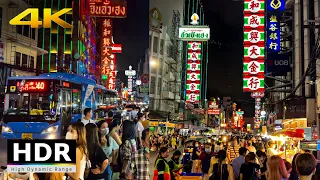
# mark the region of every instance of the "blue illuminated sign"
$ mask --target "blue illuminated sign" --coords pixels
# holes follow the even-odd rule
[[[267,0],[267,11],[269,12],[280,11],[284,11],[285,7],[285,0]]]
[[[267,52],[279,52],[280,50],[280,20],[279,16],[274,15],[270,14],[269,16],[268,14],[267,25],[267,40],[266,44]]]

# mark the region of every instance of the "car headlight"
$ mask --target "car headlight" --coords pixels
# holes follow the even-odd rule
[[[2,128],[2,132],[9,133],[13,133],[12,129],[8,127],[3,125]]]
[[[58,125],[54,126],[52,126],[44,130],[43,130],[41,134],[55,133],[58,131]]]

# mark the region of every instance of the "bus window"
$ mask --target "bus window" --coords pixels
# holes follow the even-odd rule
[[[72,114],[81,114],[81,90],[75,89],[73,89],[72,92]]]
[[[22,93],[24,94],[18,93],[20,94],[7,94],[8,99],[9,101],[8,106],[6,106],[4,110],[5,110],[5,114],[12,115],[27,115],[28,113],[29,98],[29,94],[27,93]]]
[[[11,93],[6,95],[5,107],[4,116],[6,116],[7,121],[13,122],[28,121],[36,122],[45,121],[45,122],[52,121],[56,121],[60,119],[57,108],[58,108],[58,98],[54,94],[48,93]],[[35,118],[21,118],[27,115],[33,116]]]

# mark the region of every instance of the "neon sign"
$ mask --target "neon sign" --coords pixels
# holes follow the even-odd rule
[[[265,19],[264,15],[265,11],[265,4],[264,0],[245,0],[244,3],[244,49],[243,76],[244,74],[243,81],[243,92],[254,91],[264,91],[264,69],[265,47],[265,35],[264,31],[265,27]]]
[[[123,1],[119,3],[115,3],[114,0],[103,0],[105,1],[99,0],[89,0],[89,14],[92,16],[100,17],[119,18],[125,18],[127,15],[127,3],[125,0],[121,0]]]
[[[188,42],[188,52],[187,71],[186,91],[186,102],[192,103],[196,103],[199,102],[200,98],[201,84],[200,86],[201,78],[201,58],[202,60],[201,53],[201,42]]]
[[[17,86],[21,92],[27,92],[40,90],[38,91],[45,91],[47,88],[47,82],[43,81],[30,81],[26,82],[17,82]]]

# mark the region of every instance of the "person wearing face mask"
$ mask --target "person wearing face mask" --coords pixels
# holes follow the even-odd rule
[[[109,136],[113,138],[116,142],[118,145],[119,147],[122,143],[121,139],[119,133],[119,132],[121,128],[120,129],[121,123],[121,119],[114,118],[116,119],[113,119],[109,127]]]
[[[252,141],[253,140],[248,140],[248,144],[247,148],[249,151],[250,152],[256,153],[256,148],[253,146]]]
[[[201,153],[201,149],[199,145],[199,142],[195,141],[194,142],[194,143],[192,155],[192,173],[196,173],[199,172],[199,157]]]
[[[144,127],[142,123],[142,122],[146,121],[144,120],[146,119],[144,114],[142,113],[138,113],[138,122],[136,124],[137,138],[138,136],[137,141],[138,139],[137,144],[138,149],[142,148],[142,139],[141,141],[142,134],[143,129],[144,131]]]
[[[100,138],[99,136],[100,142],[100,144],[102,149],[108,158],[110,160],[112,157],[112,152],[115,150],[119,149],[119,147],[115,140],[111,137],[110,138],[108,124],[104,121],[99,121],[97,125],[99,129],[100,134],[99,132]],[[110,164],[109,163],[104,173],[106,176],[106,180],[111,180],[112,176],[112,172]]]
[[[205,176],[204,175],[205,179],[207,179],[209,178],[208,172],[209,173],[211,159],[213,156],[212,152],[211,151],[211,145],[210,143],[206,143],[205,146],[205,152],[201,156],[200,160],[200,164],[202,172]]]
[[[85,128],[82,123],[78,122],[75,122],[70,125],[66,134],[66,139],[75,140],[76,140],[77,147],[76,150],[76,172],[74,173],[66,173],[68,177],[68,179],[73,180],[84,180],[84,173],[87,161],[89,157],[88,154],[86,139],[86,132]]]
[[[180,175],[181,172],[180,172],[183,168],[182,164],[181,166],[180,163],[180,158],[182,153],[180,152],[182,151],[176,150],[173,154],[172,158],[171,159],[168,163],[169,167],[171,172],[173,172],[171,178],[171,179],[175,179],[176,174],[177,175]]]

